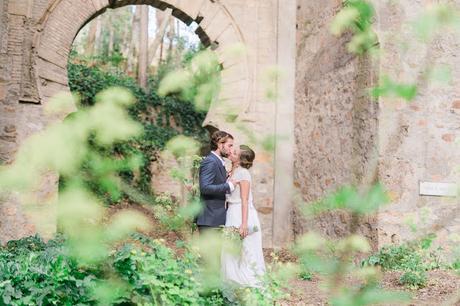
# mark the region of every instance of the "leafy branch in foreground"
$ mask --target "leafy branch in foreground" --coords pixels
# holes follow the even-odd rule
[[[311,204],[305,204],[304,211],[307,218],[313,218],[317,215],[329,211],[345,211],[351,215],[351,221],[350,234],[343,238],[331,241],[314,232],[310,232],[298,238],[293,248],[299,259],[300,263],[304,270],[320,274],[324,280],[331,305],[368,305],[377,303],[398,301],[399,302],[406,301],[410,298],[406,294],[387,291],[379,287],[379,283],[381,276],[379,270],[374,267],[360,267],[353,261],[356,257],[370,252],[371,248],[368,241],[358,234],[358,223],[360,217],[374,212],[389,200],[388,196],[381,186],[377,184],[366,190],[358,190],[352,187],[345,187],[321,200]]]
[[[378,40],[377,36],[372,28],[372,25],[375,12],[373,5],[364,0],[345,0],[343,3],[343,7],[336,16],[330,27],[332,33],[338,36],[349,30],[354,34],[347,46],[349,52],[360,54],[376,51],[378,48]]]

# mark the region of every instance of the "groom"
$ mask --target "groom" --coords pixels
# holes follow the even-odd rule
[[[233,191],[237,182],[232,179],[228,180],[223,158],[229,156],[233,149],[233,137],[229,133],[222,131],[215,131],[211,137],[211,152],[201,163],[199,173],[199,180],[201,199],[203,206],[202,212],[198,215],[196,223],[200,233],[210,229],[216,229],[225,224],[226,218],[226,207],[225,209],[226,194]]]

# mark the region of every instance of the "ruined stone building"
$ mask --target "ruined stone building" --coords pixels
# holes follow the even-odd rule
[[[68,91],[66,65],[73,40],[83,26],[104,11],[131,4],[148,4],[162,10],[171,7],[174,16],[188,24],[194,22],[198,24],[197,34],[204,45],[212,45],[222,64],[222,90],[218,103],[212,105],[205,123],[230,131],[238,140],[247,137],[236,126],[244,124],[261,138],[276,135],[275,152],[259,150],[254,170],[254,198],[262,223],[265,246],[279,246],[310,230],[319,231],[331,237],[338,237],[350,231],[350,218],[342,213],[326,214],[311,220],[303,219],[298,203],[314,201],[344,185],[361,185],[380,181],[389,192],[392,202],[374,215],[359,221],[359,228],[376,246],[412,238],[414,234],[407,225],[409,219],[426,229],[445,220],[438,234],[442,242],[452,241],[460,230],[457,199],[451,197],[420,195],[420,182],[444,183],[458,182],[459,150],[460,108],[460,63],[458,38],[449,31],[429,45],[422,44],[406,32],[405,22],[420,13],[423,8],[419,1],[409,0],[397,4],[390,1],[376,1],[375,26],[381,48],[386,51],[377,59],[350,54],[345,47],[351,36],[334,37],[328,27],[342,5],[340,0],[85,0],[0,0],[0,156],[3,163],[11,162],[19,145],[29,135],[44,128],[50,122],[43,114],[43,108],[52,96],[61,91]],[[417,98],[410,103],[394,98],[370,99],[367,89],[377,84],[379,75],[383,73],[405,82],[419,79],[426,57],[433,63],[447,64],[453,66],[450,86],[420,88]],[[39,231],[18,203],[5,199],[0,207],[0,237],[3,242]],[[278,103],[269,102],[265,94],[264,75],[275,66],[281,70],[278,86]],[[243,58],[228,57],[225,49],[235,44],[245,44],[247,51]],[[55,197],[57,190],[57,179],[50,179],[42,192],[41,197]],[[49,235],[54,231],[55,220],[48,214],[50,227],[42,234]],[[400,38],[388,33],[401,32]],[[229,113],[234,115],[231,121],[227,120]],[[404,41],[406,48],[399,48]]]

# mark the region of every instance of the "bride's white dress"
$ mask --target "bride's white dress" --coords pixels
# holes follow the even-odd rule
[[[251,173],[246,169],[238,166],[231,177],[237,181],[245,180],[250,182],[250,188],[248,206],[248,229],[250,230],[256,226],[258,230],[248,235],[243,241],[242,251],[240,256],[223,251],[221,261],[222,275],[224,282],[243,287],[262,287],[261,278],[265,271],[265,265],[262,248],[262,237],[260,224],[256,209],[253,205],[252,186]],[[242,209],[240,193],[240,187],[238,184],[233,192],[227,196],[228,209],[226,216],[226,226],[240,227],[242,220]]]

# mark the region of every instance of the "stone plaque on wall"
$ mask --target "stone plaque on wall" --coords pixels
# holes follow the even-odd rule
[[[453,183],[437,182],[426,182],[420,181],[419,186],[419,194],[423,196],[439,196],[452,197],[456,197],[458,192],[458,188],[457,184]]]

